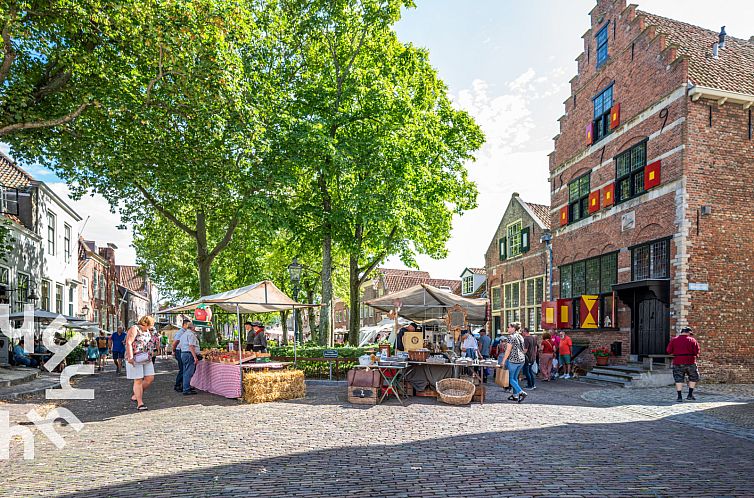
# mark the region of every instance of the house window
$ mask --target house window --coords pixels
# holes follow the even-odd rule
[[[68,316],[75,316],[74,313],[74,287],[70,285],[68,295]]]
[[[71,261],[71,226],[65,223],[64,228],[64,250],[65,262],[68,263]]]
[[[521,282],[512,282],[504,286],[504,315],[506,320],[506,324],[516,321],[520,321],[520,288]]]
[[[616,156],[616,190],[615,195],[618,202],[624,201],[637,196],[645,192],[644,183],[644,172],[646,164],[646,142],[645,140]]]
[[[612,84],[593,98],[594,109],[593,122],[594,144],[610,133],[610,114],[613,103],[613,87]]]
[[[89,280],[87,277],[83,277],[82,280],[82,300],[84,301],[88,301],[89,299]]]
[[[14,188],[9,188],[4,186],[0,186],[0,210],[5,213],[18,216],[19,212],[18,207],[18,189]]]
[[[636,281],[640,280],[653,279],[669,278],[669,238],[645,244],[632,248],[632,280]]]
[[[536,331],[541,330],[541,319],[540,306],[544,299],[544,275],[525,280],[525,309],[524,314],[526,325],[532,331]]]
[[[101,327],[100,314],[99,310],[95,308],[94,313],[94,323]]]
[[[588,202],[590,187],[590,174],[589,172],[568,183],[569,193],[569,222],[574,222],[579,220],[588,216]]]
[[[473,283],[473,275],[469,275],[469,276],[464,277],[463,284],[463,294],[466,295],[470,294],[474,292]]]
[[[18,272],[17,275],[17,281],[16,304],[16,310],[19,311],[23,310],[23,306],[27,303],[30,283],[30,279],[29,275]]]
[[[596,62],[596,67],[599,68],[603,64],[604,64],[608,57],[608,34],[607,30],[609,23],[608,23],[597,33],[596,38],[597,53]]]
[[[99,296],[99,276],[98,272],[94,269],[93,275],[93,279],[92,283],[93,287],[92,298],[96,300]]]
[[[100,286],[99,284],[100,293],[99,298],[103,301],[105,301],[107,292],[106,281],[104,273],[100,273]]]
[[[40,306],[42,310],[49,311],[51,310],[50,305],[50,282],[44,279],[41,284],[41,297]]]
[[[56,226],[56,217],[54,213],[48,211],[47,215],[48,247],[48,254],[55,255]]]
[[[493,287],[492,290],[492,309],[495,310],[499,310],[501,307],[502,302],[501,301],[501,287]]]
[[[114,282],[113,283],[111,287],[111,304],[115,305],[116,303],[116,286]]]
[[[56,285],[55,302],[55,312],[59,314],[63,314],[63,303],[64,287],[60,284]]]
[[[564,299],[580,297],[582,295],[594,295],[612,293],[612,287],[617,281],[617,251],[592,258],[575,262],[571,264],[560,266],[560,297]]]
[[[522,221],[519,220],[507,226],[507,257],[510,258],[521,254],[521,243]]]

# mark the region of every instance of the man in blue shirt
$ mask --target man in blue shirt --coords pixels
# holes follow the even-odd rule
[[[39,366],[39,365],[36,359],[30,358],[24,348],[24,340],[20,338],[20,341],[13,347],[14,360],[16,364],[35,368]]]
[[[125,353],[125,342],[126,334],[123,327],[119,326],[116,332],[111,335],[109,345],[116,368],[116,376],[121,373],[123,366],[123,360]]]
[[[480,336],[478,341],[479,347],[479,352],[483,359],[489,359],[491,351],[491,345],[492,341],[490,337],[486,334],[486,330],[482,329],[480,332]],[[485,373],[484,377],[484,381],[486,383],[492,372],[492,370],[488,368],[484,368],[483,371]]]

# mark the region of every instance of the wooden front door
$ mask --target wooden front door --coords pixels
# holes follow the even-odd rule
[[[669,341],[669,307],[650,293],[641,296],[637,296],[637,301],[632,310],[633,333],[632,348],[632,353],[641,356],[656,354],[666,354],[666,348]]]

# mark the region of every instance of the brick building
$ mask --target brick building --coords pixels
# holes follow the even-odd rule
[[[584,35],[584,51],[578,58],[578,75],[571,80],[571,91],[550,158],[550,177],[556,293],[558,310],[569,309],[568,317],[559,312],[559,327],[572,329],[574,339],[589,340],[592,346],[621,344],[620,363],[635,355],[661,354],[674,331],[685,324],[694,327],[703,350],[699,361],[708,379],[750,381],[754,378],[754,347],[750,338],[754,325],[751,308],[754,291],[754,237],[754,142],[752,138],[752,105],[754,101],[754,43],[641,11],[624,0],[599,0],[590,13],[591,27]]]
[[[115,270],[118,289],[119,305],[119,323],[127,327],[133,324],[145,315],[153,315],[157,310],[157,290],[155,286],[139,267],[131,265],[116,265]]]
[[[110,333],[115,331],[118,325],[122,325],[118,312],[120,299],[118,295],[115,268],[115,250],[117,246],[108,243],[106,247],[97,247],[95,241],[87,241],[80,237],[79,242],[79,257],[78,261],[79,279],[82,283],[80,297],[80,308],[82,317],[97,324],[101,328]]]
[[[548,251],[545,243],[540,240],[550,226],[548,206],[523,201],[517,193],[513,193],[485,256],[488,292],[491,312],[490,330],[493,337],[505,332],[506,324],[513,321],[519,321],[533,331],[541,330],[540,303],[547,299],[546,278],[548,259]]]

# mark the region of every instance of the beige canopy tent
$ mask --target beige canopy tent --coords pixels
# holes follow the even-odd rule
[[[420,284],[398,292],[390,294],[364,302],[369,306],[385,312],[391,312],[399,308],[398,314],[402,317],[420,323],[430,320],[445,317],[448,309],[458,305],[465,309],[467,313],[467,319],[469,323],[482,324],[486,321],[487,300],[466,298],[427,284]]]

